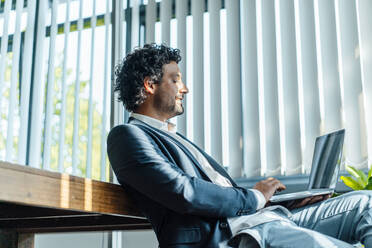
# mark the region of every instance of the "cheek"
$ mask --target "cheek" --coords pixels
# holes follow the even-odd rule
[[[178,86],[180,85],[174,84],[173,92],[176,94],[178,94],[180,92],[181,88],[181,87]]]
[[[174,97],[178,94],[178,89],[174,84],[170,86],[167,91],[168,96],[173,96],[171,97],[175,96]]]

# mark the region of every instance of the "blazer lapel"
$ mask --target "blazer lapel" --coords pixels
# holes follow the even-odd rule
[[[134,124],[146,129],[150,129],[151,131],[167,137],[169,139],[170,139],[179,146],[179,147],[200,171],[203,177],[207,178],[208,180],[212,182],[212,181],[205,172],[204,170],[196,159],[184,145],[171,136],[165,132],[159,129],[154,128],[151,126],[143,122],[132,117],[130,117],[128,121],[128,123]]]

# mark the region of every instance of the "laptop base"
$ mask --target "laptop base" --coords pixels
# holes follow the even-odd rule
[[[277,203],[286,201],[293,200],[301,199],[309,197],[321,195],[332,194],[334,191],[334,189],[313,189],[309,190],[297,192],[284,194],[279,195],[275,195],[270,198],[270,202],[273,203]]]

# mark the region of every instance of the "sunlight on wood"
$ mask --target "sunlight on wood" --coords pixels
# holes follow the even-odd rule
[[[70,176],[67,174],[61,174],[61,181],[60,202],[60,206],[64,208],[69,208],[70,200],[69,202],[70,194],[70,181],[69,181]]]
[[[84,183],[84,209],[90,211],[92,211],[92,180],[90,179],[85,178]]]

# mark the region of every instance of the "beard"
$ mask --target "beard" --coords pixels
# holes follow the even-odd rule
[[[182,102],[178,103],[176,99],[177,98],[172,98],[168,96],[164,96],[160,94],[154,96],[154,104],[155,106],[160,112],[165,113],[170,116],[170,118],[175,116],[180,115],[184,113],[184,107],[182,106]]]

